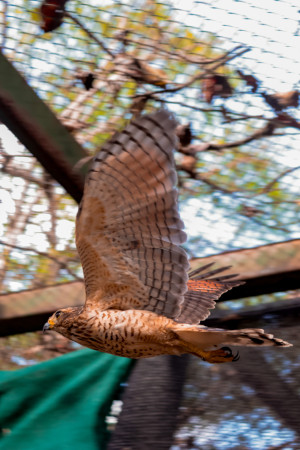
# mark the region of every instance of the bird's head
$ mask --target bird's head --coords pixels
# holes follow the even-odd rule
[[[66,336],[66,331],[73,327],[74,320],[82,310],[82,307],[70,307],[58,310],[52,315],[44,325],[43,332],[50,330],[54,330]]]

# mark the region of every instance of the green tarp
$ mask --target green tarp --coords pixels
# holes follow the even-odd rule
[[[132,361],[128,359],[100,353],[89,349],[83,349],[37,365],[15,371],[0,372],[0,425],[2,433],[0,439],[0,450],[54,450],[97,450],[105,448],[107,437],[105,418],[116,395],[121,383],[125,380],[130,369]]]

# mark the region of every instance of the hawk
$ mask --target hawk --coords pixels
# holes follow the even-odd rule
[[[232,280],[233,275],[218,276],[223,269],[209,270],[209,264],[188,274],[189,266],[186,251],[180,246],[186,239],[183,223],[178,213],[175,166],[173,152],[176,146],[176,122],[168,111],[161,110],[154,113],[136,118],[122,131],[114,135],[103,147],[95,157],[86,180],[83,198],[78,211],[76,226],[76,243],[83,269],[86,295],[85,306],[69,307],[55,312],[44,326],[45,330],[52,329],[84,346],[100,351],[131,358],[144,358],[165,354],[177,355],[190,353],[212,363],[232,361],[237,359],[228,346],[279,346],[286,347],[291,345],[259,329],[223,330],[199,325],[208,315],[216,300],[225,292],[242,282]]]

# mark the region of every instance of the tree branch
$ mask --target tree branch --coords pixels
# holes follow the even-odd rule
[[[288,174],[300,169],[300,166],[295,166],[297,167],[290,168],[285,170],[278,175],[270,182],[263,188],[261,190],[258,195],[264,194],[270,191],[277,182],[282,178]]]
[[[163,48],[159,48],[160,55],[165,55],[169,58],[180,61],[184,60],[186,62],[191,64],[204,65],[209,65],[217,62],[224,58],[224,54],[221,55],[214,58],[206,58],[197,54],[188,53],[181,49],[174,49],[174,51],[169,51]],[[149,50],[157,50],[157,45],[154,45],[150,42],[141,41],[142,35],[138,35],[139,39],[135,39],[126,37],[126,42],[129,44],[133,44],[139,46],[139,48]],[[208,46],[206,42],[197,41],[196,43],[204,46]],[[230,51],[231,52],[244,47],[241,45],[236,47]]]
[[[83,281],[83,279],[76,274],[76,273],[71,270],[65,262],[61,261],[55,257],[52,256],[45,252],[42,252],[32,248],[19,246],[15,244],[13,245],[0,240],[0,245],[1,245],[16,249],[26,252],[32,252],[38,255],[49,259],[53,261],[63,269],[64,269],[72,276],[77,280],[79,281]]]
[[[231,142],[220,144],[209,143],[207,149],[205,150],[211,150],[220,151],[231,148],[238,147],[242,145],[247,144],[253,141],[264,137],[273,135],[273,131],[275,130],[275,125],[271,122],[273,121],[269,121],[264,127],[260,129],[255,131],[253,134],[242,139],[241,139]]]
[[[11,159],[10,155],[5,155],[3,152],[2,154],[8,163],[3,165],[1,168],[2,172],[15,177],[19,177],[24,179],[25,181],[36,184],[37,185],[42,188],[44,187],[44,184],[42,180],[29,174],[27,170],[23,170],[16,167],[10,167],[9,163],[10,163]]]
[[[238,46],[223,55],[223,57],[220,57],[219,61],[215,63],[212,67],[203,71],[197,73],[193,76],[186,82],[178,85],[171,88],[167,88],[156,91],[149,91],[142,94],[137,94],[132,98],[143,97],[155,98],[157,95],[167,93],[174,93],[179,91],[190,86],[195,82],[205,78],[209,74],[214,71],[221,66],[234,59],[249,51],[251,49],[246,48],[233,55],[231,54],[242,46]]]
[[[85,27],[80,20],[71,14],[69,12],[65,11],[65,16],[68,17],[82,29],[85,33],[101,47],[103,51],[105,51],[113,60],[115,57],[115,55],[108,49],[104,43],[89,30]]]
[[[50,222],[51,226],[50,231],[45,233],[47,235],[49,243],[51,244],[52,248],[55,248],[57,243],[56,229],[57,221],[57,203],[55,194],[55,190],[54,181],[47,171],[44,170],[44,189],[49,205],[48,211],[49,211],[51,218]]]
[[[189,174],[189,178],[199,181],[201,181],[206,184],[214,190],[222,192],[222,193],[231,195],[236,192],[238,191],[236,190],[230,190],[215,183],[211,180],[202,175],[202,174],[198,173],[191,168],[192,169],[189,169],[185,166],[179,165],[181,164],[176,164],[176,167],[177,171],[183,171]]]
[[[289,230],[279,225],[273,225],[265,223],[259,220],[255,217],[253,216],[247,216],[247,218],[251,220],[257,224],[257,225],[265,227],[269,229],[272,229],[284,232],[285,233],[289,233]]]

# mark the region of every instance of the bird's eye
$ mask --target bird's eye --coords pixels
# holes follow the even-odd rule
[[[57,311],[55,314],[56,319],[57,318],[61,315],[61,311]]]

